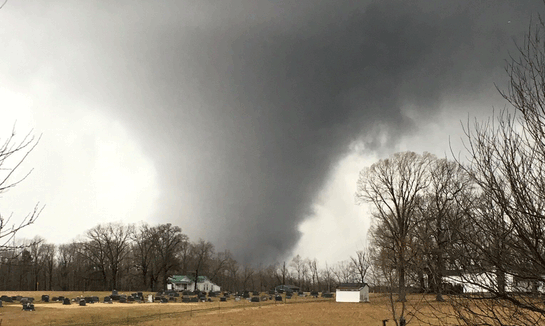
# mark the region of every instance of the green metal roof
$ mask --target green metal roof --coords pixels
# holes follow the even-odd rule
[[[186,284],[193,283],[195,278],[193,276],[183,275],[173,275],[167,279],[172,283],[182,284]],[[205,276],[199,276],[198,279],[198,283],[203,283],[208,278]]]

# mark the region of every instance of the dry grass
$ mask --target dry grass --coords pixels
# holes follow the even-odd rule
[[[232,299],[226,302],[221,302],[216,298],[214,302],[200,303],[160,303],[102,304],[89,304],[84,307],[74,304],[67,306],[57,303],[43,303],[39,301],[43,293],[52,296],[64,296],[73,298],[84,294],[80,292],[14,292],[0,294],[29,296],[34,297],[36,311],[32,312],[23,311],[18,303],[6,303],[0,310],[1,325],[158,325],[164,326],[175,325],[316,325],[382,325],[382,319],[391,319],[387,297],[372,294],[370,303],[337,303],[332,299],[321,299],[294,297],[287,304],[270,301],[254,303],[243,300],[236,302]],[[409,298],[409,303],[419,308],[423,313],[436,311],[437,305],[432,308],[426,303],[420,301],[421,296]],[[110,293],[102,292],[85,292],[85,296],[97,295],[101,299]],[[413,319],[412,325],[420,324],[419,320]],[[427,317],[429,322],[436,319]],[[387,325],[393,325],[392,321]]]

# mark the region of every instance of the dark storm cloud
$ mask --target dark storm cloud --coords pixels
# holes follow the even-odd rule
[[[380,130],[387,132],[387,144],[394,144],[401,136],[417,131],[419,124],[433,119],[442,102],[457,96],[471,96],[491,87],[492,77],[502,67],[513,37],[520,37],[526,28],[531,11],[543,7],[538,1],[489,2],[459,1],[380,1],[368,2],[346,1],[204,1],[187,8],[176,2],[160,7],[141,7],[108,8],[100,17],[112,17],[113,22],[96,40],[92,33],[88,38],[103,45],[101,52],[95,49],[97,72],[88,71],[91,77],[104,83],[96,91],[82,86],[82,95],[98,101],[107,93],[105,102],[133,131],[157,166],[162,194],[156,220],[177,223],[192,237],[200,236],[215,243],[220,248],[229,248],[242,260],[248,262],[270,262],[288,253],[299,239],[298,225],[312,213],[311,207],[316,194],[320,191],[332,167],[355,140],[364,141],[369,151],[380,144],[376,136]],[[424,121],[413,121],[404,111],[410,105]]]

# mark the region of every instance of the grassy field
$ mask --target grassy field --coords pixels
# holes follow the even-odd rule
[[[6,292],[0,294],[29,296],[35,298],[35,312],[22,311],[20,303],[4,303],[4,307],[0,309],[0,325],[163,325],[311,325],[382,325],[382,319],[392,319],[386,296],[371,295],[371,303],[337,303],[332,299],[305,297],[294,297],[285,303],[270,301],[254,303],[243,300],[236,302],[232,299],[226,302],[219,302],[219,298],[214,298],[214,302],[198,303],[135,303],[123,304],[119,303],[107,304],[102,303],[88,304],[84,307],[74,304],[67,306],[57,302],[43,303],[39,301],[43,293],[52,296],[64,296],[72,298],[83,295],[81,292]],[[422,301],[422,296],[409,297],[409,303],[418,308],[420,312],[431,314],[439,309],[448,309],[436,303],[432,306]],[[102,299],[110,293],[102,292],[86,292],[84,296],[95,295]],[[413,319],[410,325],[419,325],[419,320]],[[392,321],[387,325],[395,325]],[[430,318],[430,322],[437,318]]]

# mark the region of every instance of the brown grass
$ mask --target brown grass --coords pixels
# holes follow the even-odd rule
[[[89,304],[84,307],[74,304],[67,306],[57,303],[43,303],[39,301],[42,294],[48,294],[52,297],[61,295],[72,298],[79,296],[98,296],[102,300],[109,292],[6,292],[0,294],[29,296],[34,297],[36,311],[32,312],[22,311],[20,303],[4,303],[4,307],[0,309],[1,325],[159,325],[163,326],[176,325],[340,325],[382,325],[382,319],[392,319],[387,297],[380,295],[371,295],[371,303],[337,303],[332,299],[321,299],[294,297],[285,304],[272,301],[253,303],[243,300],[236,302],[232,299],[226,302],[219,302],[218,298],[206,303],[160,303],[102,304]],[[432,307],[415,296],[409,299],[410,304],[420,308],[422,312],[435,312],[437,308],[442,309],[441,305],[436,303]],[[417,325],[421,322],[414,318],[410,325]],[[437,318],[427,317],[427,321],[433,321]],[[387,325],[393,325],[392,321]]]

